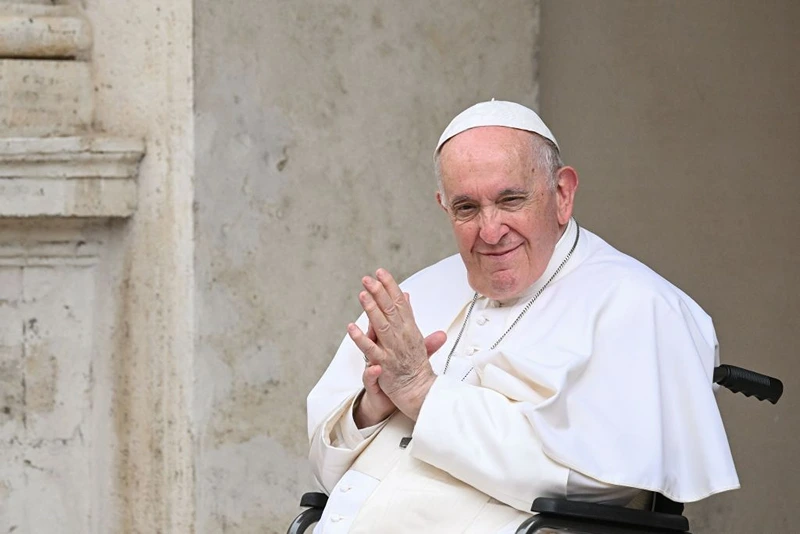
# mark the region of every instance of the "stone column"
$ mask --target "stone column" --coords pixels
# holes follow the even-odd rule
[[[190,412],[194,383],[194,320],[193,205],[194,142],[193,137],[192,0],[137,0],[131,3],[114,0],[82,0],[87,18],[91,21],[93,37],[92,65],[95,103],[93,129],[145,140],[146,155],[138,168],[136,213],[125,222],[112,222],[115,272],[108,273],[115,306],[108,350],[112,416],[113,483],[110,487],[116,522],[113,528],[96,532],[155,533],[191,533],[194,529],[194,436]]]

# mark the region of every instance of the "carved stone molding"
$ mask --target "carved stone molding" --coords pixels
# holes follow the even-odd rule
[[[38,5],[27,3],[0,3],[0,58],[70,58],[87,59],[92,45],[91,25],[76,6],[66,5]]]
[[[97,242],[88,242],[81,240],[76,241],[68,240],[47,240],[40,242],[14,242],[8,243],[0,242],[0,267],[14,267],[77,266],[84,267],[98,264],[101,244]]]
[[[129,217],[135,211],[137,203],[136,178],[139,164],[144,154],[143,140],[95,136],[80,137],[26,138],[0,138],[0,218],[41,217],[93,217],[106,218]]]
[[[26,3],[9,3],[0,1],[0,130],[4,137],[68,135],[80,135],[90,131],[93,112],[93,87],[91,67],[89,62],[92,45],[91,25],[78,7],[69,5],[37,5]]]
[[[23,137],[83,134],[90,130],[93,111],[93,92],[91,66],[87,62],[64,60],[46,60],[0,59],[0,130],[3,136]]]

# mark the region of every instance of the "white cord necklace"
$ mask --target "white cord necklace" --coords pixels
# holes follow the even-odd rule
[[[506,330],[488,350],[494,350],[515,326],[519,323],[521,319],[529,310],[537,299],[559,273],[563,268],[571,257],[577,245],[580,234],[580,226],[576,223],[576,234],[574,242],[570,250],[556,270],[547,281],[534,295],[527,303],[518,316]],[[466,314],[465,319],[457,336],[456,340],[447,357],[442,375],[446,374],[452,357],[462,336],[479,295],[475,292]],[[460,380],[463,381],[474,369],[473,365]]]

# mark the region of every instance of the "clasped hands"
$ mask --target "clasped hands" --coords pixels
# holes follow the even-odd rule
[[[366,276],[361,280],[364,290],[359,293],[359,300],[369,320],[368,332],[364,333],[358,326],[352,323],[347,326],[348,334],[364,356],[367,363],[362,376],[365,391],[353,414],[356,424],[360,429],[379,423],[398,409],[411,419],[416,420],[424,400],[436,377],[429,362],[429,357],[443,345],[447,334],[438,330],[424,339],[415,321],[408,294],[403,293],[391,274],[384,269],[378,269],[375,277]]]

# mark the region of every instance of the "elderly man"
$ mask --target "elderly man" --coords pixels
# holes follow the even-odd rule
[[[362,279],[364,289],[358,297],[365,314],[347,328],[347,336],[308,400],[310,455],[317,481],[331,497],[316,532],[512,532],[527,516],[532,502],[538,496],[564,496],[580,500],[627,504],[644,491],[655,491],[684,503],[739,486],[711,385],[713,367],[718,363],[717,342],[711,319],[683,292],[634,259],[619,252],[571,218],[578,181],[576,170],[562,163],[555,136],[532,110],[511,102],[494,101],[477,104],[458,115],[445,130],[436,149],[437,201],[449,217],[460,253],[421,271],[399,285],[385,268]]]

